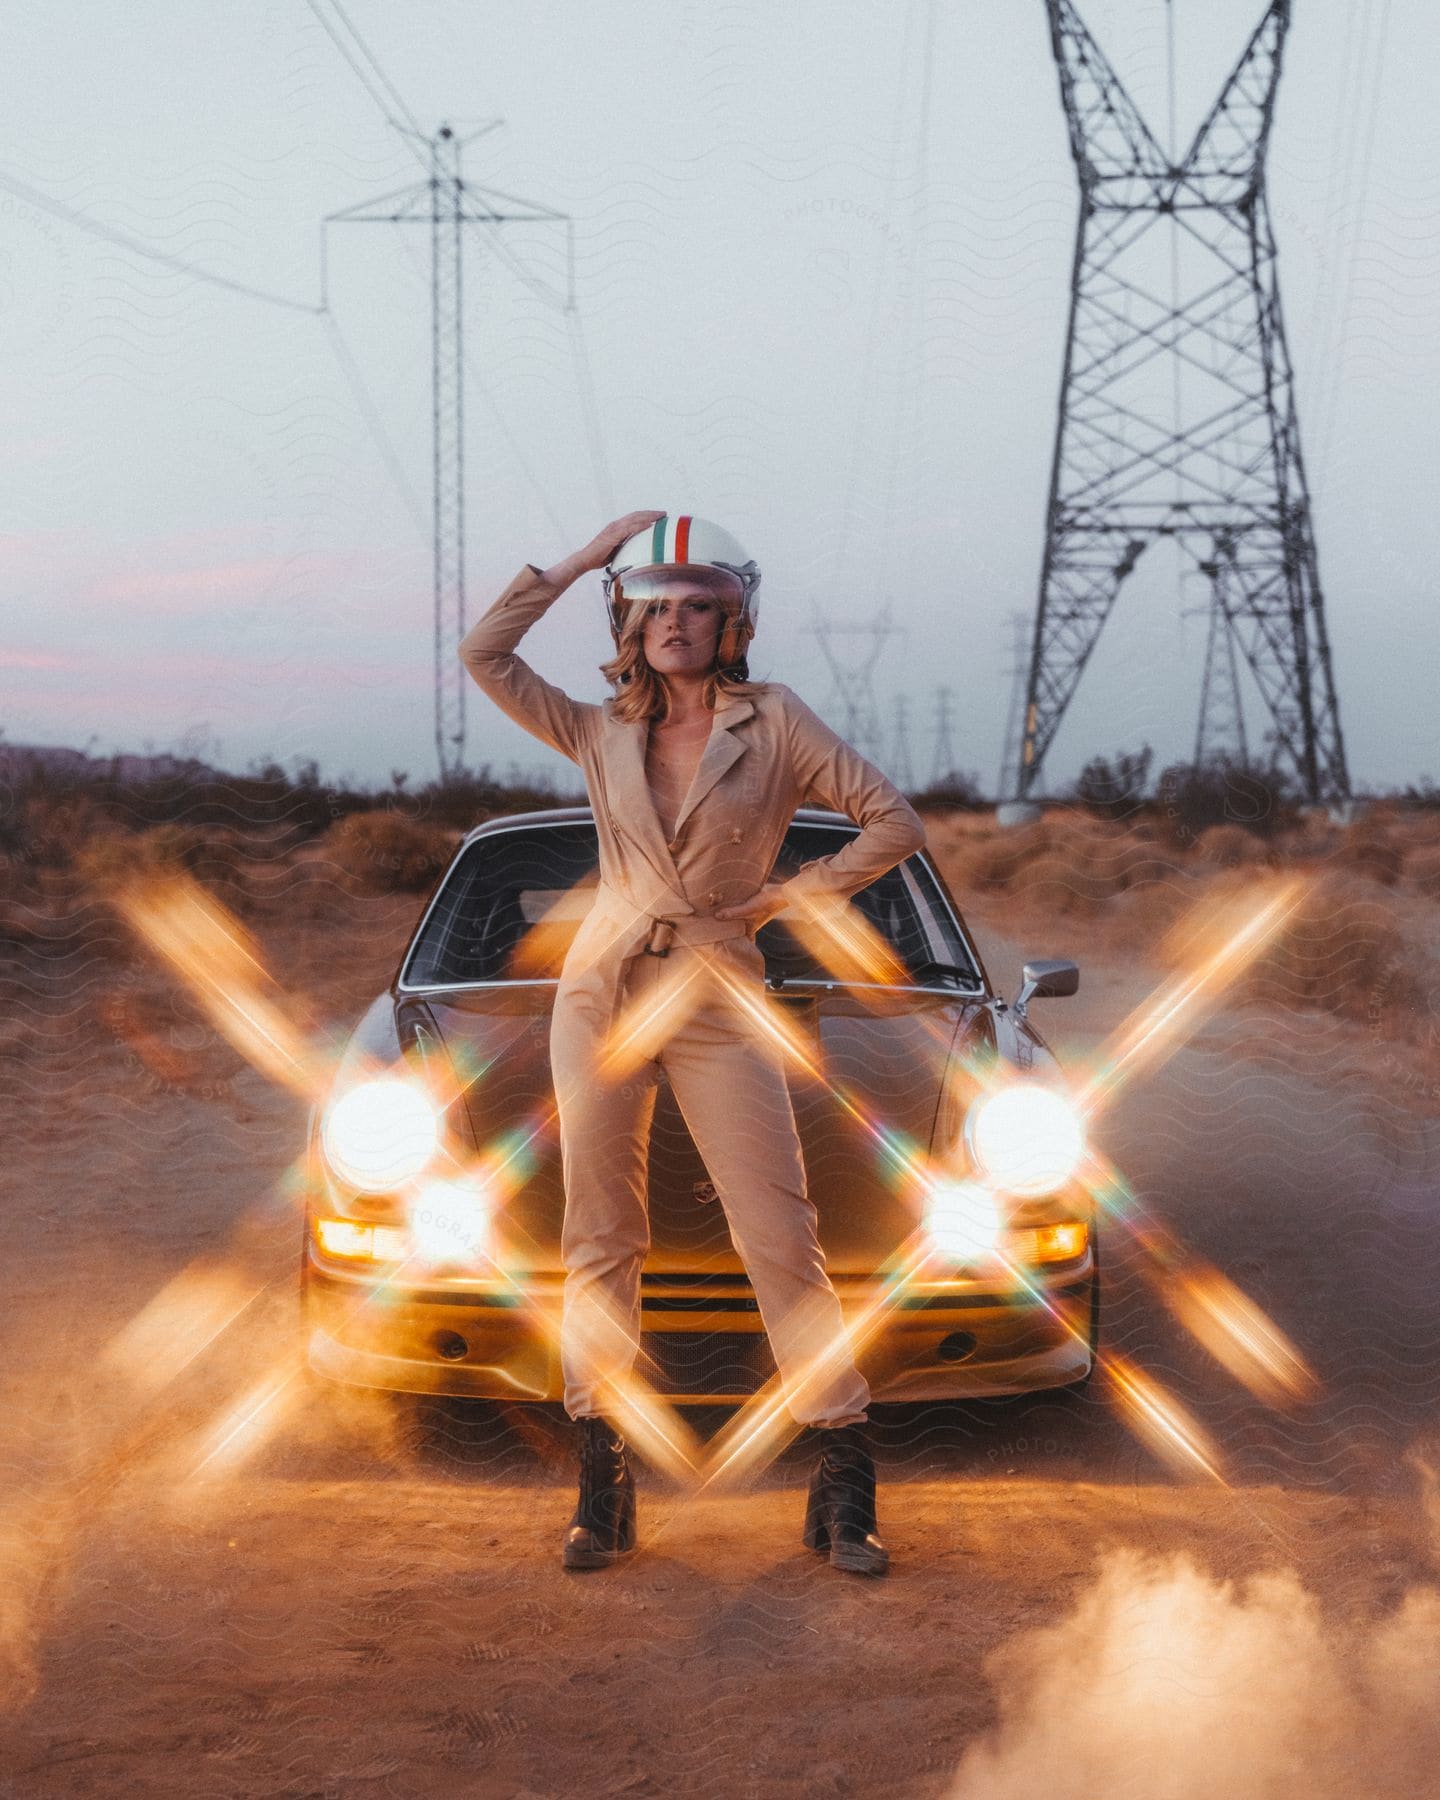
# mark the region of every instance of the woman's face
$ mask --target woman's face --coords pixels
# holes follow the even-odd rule
[[[662,593],[644,602],[645,611],[641,628],[643,653],[650,668],[660,677],[705,677],[714,667],[725,617],[720,603],[711,592],[680,577]]]

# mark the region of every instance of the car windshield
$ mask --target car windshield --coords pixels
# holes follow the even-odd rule
[[[586,821],[501,830],[473,841],[451,869],[417,933],[400,979],[405,987],[452,986],[555,978],[599,878],[595,827]],[[769,921],[757,935],[770,981],[905,980],[923,985],[981,986],[979,972],[929,869],[913,856],[853,897],[847,910],[854,930],[815,932],[802,922]],[[791,825],[775,869],[775,879],[785,880],[806,862],[832,855],[857,833],[845,825],[798,823]]]

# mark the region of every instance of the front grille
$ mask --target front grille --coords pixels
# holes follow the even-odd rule
[[[660,1394],[734,1394],[741,1397],[755,1393],[775,1374],[775,1365],[764,1333],[712,1332],[643,1333],[640,1371]]]

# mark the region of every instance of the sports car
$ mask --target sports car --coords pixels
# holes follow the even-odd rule
[[[1055,1059],[1027,1015],[1033,999],[1074,993],[1079,973],[1073,962],[1029,962],[1013,1003],[995,993],[961,913],[929,855],[921,850],[855,896],[819,934],[782,914],[757,932],[767,967],[760,1022],[784,1053],[826,1263],[876,1400],[1006,1395],[1084,1383],[1094,1364],[1101,1283],[1083,1125]],[[361,1387],[542,1402],[560,1399],[563,1180],[547,1048],[559,966],[597,881],[596,833],[588,808],[493,818],[468,834],[423,911],[389,988],[370,1005],[344,1046],[327,1100],[313,1111],[305,1159],[301,1283],[309,1366],[320,1377]],[[639,1378],[674,1403],[740,1404],[776,1378],[758,1307],[715,1191],[661,1075],[649,1154],[650,1249],[643,1276]],[[793,819],[774,878],[839,849],[858,828],[840,815],[804,809]]]

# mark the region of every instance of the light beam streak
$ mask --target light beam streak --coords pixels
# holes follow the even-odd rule
[[[1103,1365],[1109,1389],[1137,1437],[1167,1465],[1180,1472],[1199,1471],[1222,1486],[1227,1486],[1219,1452],[1196,1419],[1154,1379],[1126,1360],[1113,1355],[1104,1359]]]
[[[264,1075],[308,1099],[317,1099],[324,1088],[324,1071],[304,1032],[288,1016],[283,995],[265,969],[255,943],[226,909],[187,875],[171,874],[152,878],[140,878],[118,890],[112,902],[138,937],[176,974],[227,1041]]]
[[[1219,1001],[1224,992],[1256,961],[1300,905],[1310,884],[1303,876],[1284,881],[1269,898],[1205,954],[1193,969],[1183,970],[1165,983],[1101,1046],[1091,1078],[1074,1095],[1082,1111],[1091,1116],[1110,1103],[1124,1086],[1161,1065]],[[1233,905],[1214,910],[1207,909],[1192,921],[1191,935],[1206,937],[1229,926]]]

